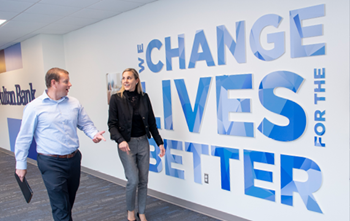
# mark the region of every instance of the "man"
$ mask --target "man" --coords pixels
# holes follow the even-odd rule
[[[25,107],[20,131],[17,138],[15,146],[16,166],[16,173],[22,181],[27,172],[27,157],[29,148],[34,136],[37,146],[37,153],[38,151],[37,163],[49,195],[54,221],[72,221],[72,216],[71,212],[79,185],[80,179],[81,154],[78,149],[79,143],[77,132],[77,127],[81,130],[96,143],[106,139],[101,135],[106,131],[98,132],[93,123],[90,119],[77,99],[67,96],[70,88],[72,85],[69,80],[69,73],[63,69],[57,68],[52,68],[46,74],[45,79],[47,88],[42,95],[31,102]]]

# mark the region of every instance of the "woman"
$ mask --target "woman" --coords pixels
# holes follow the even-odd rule
[[[126,192],[126,196],[128,215],[128,220],[135,220],[135,215],[134,211],[135,207],[136,189],[138,186],[138,211],[137,215],[141,221],[147,221],[144,213],[146,204],[148,175],[149,169],[150,151],[147,137],[151,137],[150,132],[160,149],[160,157],[165,156],[165,151],[162,138],[159,134],[151,104],[147,94],[143,93],[138,72],[135,69],[129,68],[122,73],[122,88],[115,94],[111,96],[109,107],[109,116],[108,123],[111,139],[118,143],[118,153],[124,168],[125,174],[127,181]]]

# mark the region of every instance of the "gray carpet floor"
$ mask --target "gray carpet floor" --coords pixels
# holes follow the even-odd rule
[[[15,164],[15,160],[13,155],[0,150],[0,221],[52,221],[51,209],[46,189],[42,180],[40,172],[36,165],[28,163],[28,173],[26,177],[34,193],[32,200],[29,204],[26,203],[14,177]],[[111,221],[126,220],[126,210],[125,189],[126,188],[110,182],[82,172],[80,186],[78,191],[73,209],[73,217],[74,221],[86,221],[90,220],[95,221]],[[148,221],[159,221],[163,220],[172,221],[213,221],[217,219],[168,203],[152,197],[148,196],[147,201],[146,214]]]

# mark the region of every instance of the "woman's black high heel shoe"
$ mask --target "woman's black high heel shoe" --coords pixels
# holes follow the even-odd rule
[[[131,220],[127,219],[127,221],[136,221],[136,218],[135,220]],[[127,216],[128,214],[128,209],[127,211]],[[137,215],[138,215],[138,214],[137,213]]]

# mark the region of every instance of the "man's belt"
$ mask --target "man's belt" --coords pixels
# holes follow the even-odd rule
[[[49,154],[37,153],[41,155],[48,156],[58,158],[71,158],[75,156],[75,155],[78,151],[78,149],[73,152],[69,154],[65,155],[53,155]]]

